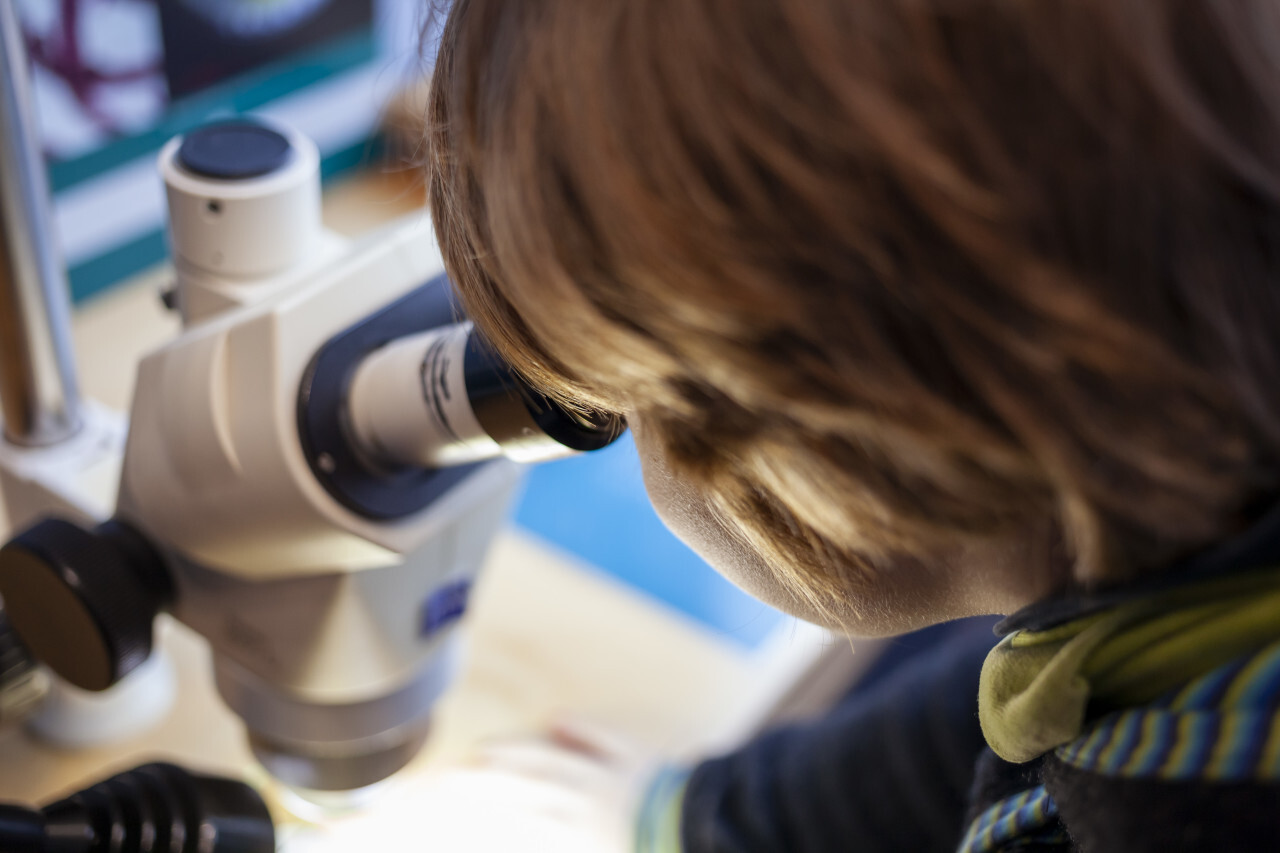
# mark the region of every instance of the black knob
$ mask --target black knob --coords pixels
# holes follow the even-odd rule
[[[232,780],[195,775],[171,764],[149,764],[107,780],[39,810],[0,803],[0,850],[16,853],[96,853],[100,851],[154,851],[158,853],[275,853],[274,825],[267,807],[252,788]]]
[[[87,690],[106,690],[146,660],[151,653],[154,618],[173,598],[173,587],[160,557],[141,534],[125,524],[112,520],[88,531],[71,522],[48,518],[25,530],[0,549],[0,596],[13,629],[34,656],[69,683]]]
[[[291,147],[289,140],[276,130],[253,120],[239,119],[205,125],[186,134],[177,154],[178,161],[183,168],[201,177],[231,181],[252,179],[275,172],[289,162]]]

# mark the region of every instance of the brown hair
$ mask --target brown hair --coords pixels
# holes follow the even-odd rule
[[[642,413],[677,473],[699,487],[723,516],[812,602],[836,607],[856,579],[890,555],[922,555],[950,543],[1011,537],[1036,524],[1055,524],[1083,583],[1132,575],[1231,533],[1277,484],[1280,399],[1280,6],[1267,0],[920,0],[757,2],[734,0],[456,0],[440,45],[429,110],[429,198],[440,242],[467,312],[525,376],[568,402]]]

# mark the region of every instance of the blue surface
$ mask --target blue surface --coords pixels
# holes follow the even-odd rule
[[[726,638],[751,649],[759,645],[786,617],[742,592],[720,576],[667,530],[647,500],[639,462],[629,433],[607,449],[538,466],[531,471],[527,487],[515,518],[519,525],[637,589],[661,601]]]

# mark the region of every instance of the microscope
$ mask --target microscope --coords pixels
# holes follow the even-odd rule
[[[527,463],[604,447],[625,430],[620,418],[569,411],[531,389],[500,360],[459,312],[425,211],[353,242],[326,231],[320,223],[319,155],[313,143],[290,129],[242,119],[211,124],[170,142],[158,157],[169,205],[169,232],[176,283],[169,299],[184,321],[181,335],[140,362],[113,514],[93,525],[49,516],[23,529],[0,550],[0,598],[17,633],[36,658],[72,685],[96,691],[113,686],[149,657],[155,616],[165,610],[209,640],[219,694],[245,724],[253,752],[273,776],[297,790],[328,792],[366,788],[396,772],[416,754],[427,736],[432,706],[458,671],[461,617],[488,546],[505,519]]]

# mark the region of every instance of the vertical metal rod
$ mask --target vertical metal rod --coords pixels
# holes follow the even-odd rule
[[[53,236],[48,183],[36,133],[27,57],[14,2],[0,0],[0,406],[3,410],[5,437],[11,442],[27,446],[46,446],[72,436],[81,426],[80,405],[70,337],[70,309],[66,276]]]

